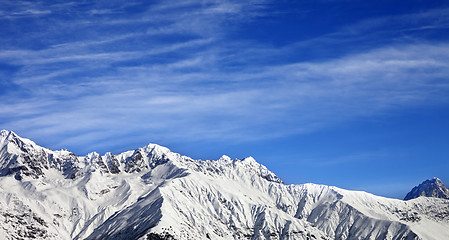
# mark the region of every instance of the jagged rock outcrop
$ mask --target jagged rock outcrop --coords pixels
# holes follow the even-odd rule
[[[408,200],[420,197],[420,196],[429,197],[433,197],[440,198],[449,199],[449,190],[439,178],[434,177],[434,178],[426,180],[419,185],[415,187],[408,193],[404,199],[404,200]]]

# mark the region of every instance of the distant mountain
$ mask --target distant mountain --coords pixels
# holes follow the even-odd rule
[[[307,239],[311,240],[340,239],[354,240],[359,239],[449,239],[449,200],[436,198],[420,198],[407,201],[386,198],[359,191],[350,191],[330,186],[312,184],[286,185],[272,172],[252,158],[234,159],[224,156],[217,160],[196,160],[172,152],[167,148],[154,144],[115,155],[110,153],[103,155],[92,153],[79,157],[67,150],[55,151],[41,147],[29,140],[18,136],[14,132],[2,130],[0,134],[0,239],[171,239],[253,239]]]
[[[408,200],[420,197],[420,196],[431,197],[441,198],[445,199],[449,199],[449,190],[442,181],[438,178],[434,178],[426,180],[419,185],[415,187],[408,193],[404,199],[404,200]]]

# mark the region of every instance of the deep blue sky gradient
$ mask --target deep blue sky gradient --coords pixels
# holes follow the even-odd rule
[[[290,184],[312,182],[365,191],[389,197],[401,198],[415,185],[428,178],[439,177],[449,184],[449,1],[363,1],[359,0],[279,1],[258,0],[246,1],[187,0],[183,1],[15,1],[4,0],[0,6],[0,127],[8,129],[51,149],[67,148],[80,156],[92,151],[117,153],[143,146],[150,142],[166,146],[177,152],[198,159],[217,159],[224,154],[237,158],[252,156]]]

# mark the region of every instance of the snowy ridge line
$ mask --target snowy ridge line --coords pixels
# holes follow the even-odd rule
[[[350,240],[367,239],[427,239],[432,240],[449,239],[449,200],[432,197],[420,197],[406,201],[381,197],[364,192],[346,190],[335,187],[314,184],[286,185],[273,173],[250,157],[239,160],[224,156],[217,160],[195,160],[171,151],[167,148],[154,144],[149,144],[145,147],[115,155],[107,152],[104,156],[94,152],[83,156],[76,156],[68,150],[53,151],[39,146],[30,140],[22,138],[10,131],[2,130],[0,136],[0,239],[228,239],[346,239]]]
[[[77,156],[66,149],[55,151],[40,146],[28,139],[20,137],[12,131],[0,130],[0,147],[3,158],[10,158],[10,162],[2,162],[0,175],[9,175],[15,173],[16,178],[21,179],[24,175],[38,178],[43,175],[45,170],[53,168],[63,172],[65,177],[73,179],[90,171],[99,171],[102,173],[108,173],[117,174],[122,172],[131,173],[154,168],[159,165],[171,161],[180,167],[187,168],[191,170],[218,174],[223,173],[223,169],[238,164],[244,165],[248,171],[252,172],[264,178],[269,181],[283,183],[283,181],[261,164],[256,162],[252,157],[231,160],[228,156],[222,156],[218,161],[210,160],[194,160],[188,157],[173,152],[168,148],[152,143],[140,148],[115,155],[109,152],[102,156],[96,152],[89,153],[85,156]],[[23,161],[15,157],[10,156],[23,156]]]

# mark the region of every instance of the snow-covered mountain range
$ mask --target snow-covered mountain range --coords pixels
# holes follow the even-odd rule
[[[314,184],[286,185],[273,173],[250,157],[239,160],[224,156],[217,160],[197,160],[175,153],[164,147],[154,144],[116,155],[108,153],[102,156],[96,152],[83,156],[76,156],[68,150],[53,151],[39,146],[30,140],[20,137],[10,131],[2,130],[0,134],[0,239],[449,239],[449,200],[431,197],[420,197],[406,201],[381,197],[364,192],[346,190],[335,187]]]

